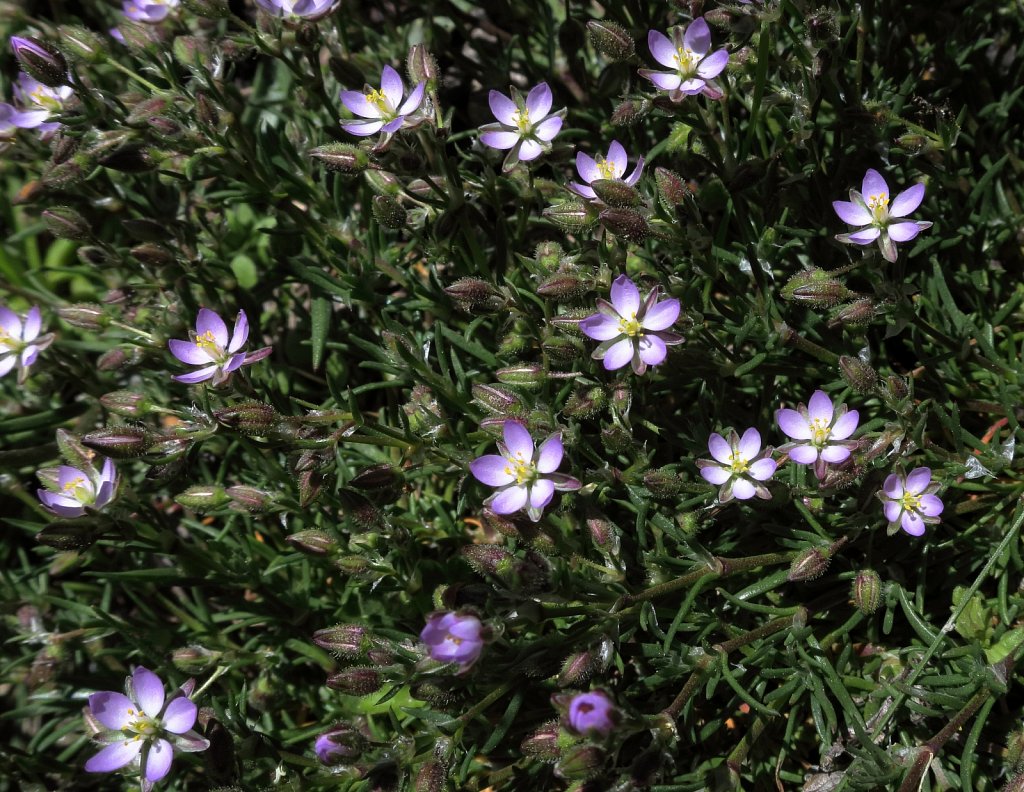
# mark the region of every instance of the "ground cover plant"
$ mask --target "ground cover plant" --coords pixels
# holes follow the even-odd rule
[[[1024,790],[1024,729],[1019,665],[1024,643],[1023,480],[1020,454],[1024,164],[1024,5],[1017,1],[626,0],[622,2],[270,0],[0,2],[0,224],[0,596],[2,619],[0,790],[732,790]]]

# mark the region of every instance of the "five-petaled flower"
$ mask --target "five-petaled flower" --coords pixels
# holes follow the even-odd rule
[[[704,18],[700,17],[692,22],[685,30],[679,27],[671,28],[672,39],[656,30],[649,31],[648,43],[652,56],[662,65],[671,68],[671,73],[644,69],[639,70],[640,75],[650,80],[660,89],[669,92],[669,98],[673,101],[681,101],[684,96],[702,94],[712,99],[720,99],[723,93],[711,80],[724,70],[729,60],[729,54],[725,48],[710,53],[711,39],[709,27]]]
[[[555,490],[568,491],[579,489],[582,484],[573,477],[555,472],[563,459],[563,445],[559,433],[552,434],[536,449],[531,434],[517,421],[506,421],[503,425],[503,442],[498,442],[499,455],[484,455],[470,463],[470,472],[482,483],[499,489],[484,502],[497,514],[510,514],[526,507],[531,520],[538,521],[544,508],[552,501]]]
[[[302,19],[309,21],[316,21],[329,14],[339,6],[341,0],[257,0],[258,6],[264,11],[274,16],[279,17]]]
[[[511,88],[511,98],[495,90],[489,92],[489,105],[498,122],[480,127],[480,141],[491,148],[510,151],[504,160],[503,169],[508,172],[520,161],[531,161],[550,148],[550,143],[561,129],[566,108],[550,113],[553,97],[547,82],[542,82],[529,91],[525,101],[515,88]]]
[[[711,484],[720,485],[719,500],[724,503],[732,499],[746,500],[756,496],[762,499],[771,499],[771,494],[763,483],[773,477],[778,464],[770,458],[771,450],[770,446],[761,453],[761,437],[756,428],[748,428],[741,437],[733,430],[729,432],[728,439],[717,433],[712,433],[709,438],[708,448],[715,461],[701,459],[696,462],[702,477]]]
[[[863,180],[861,192],[850,190],[850,201],[834,201],[833,206],[838,216],[849,225],[862,227],[853,232],[835,236],[838,241],[849,244],[867,245],[876,240],[883,257],[891,263],[897,260],[896,243],[913,240],[921,231],[931,227],[932,222],[900,220],[916,210],[922,201],[925,193],[925,184],[920,182],[896,195],[890,204],[889,188],[883,177],[875,169],[868,169]]]
[[[345,107],[361,119],[341,123],[342,128],[352,134],[359,136],[368,136],[380,131],[390,135],[404,126],[411,126],[416,120],[410,117],[422,104],[425,91],[425,82],[418,83],[404,102],[405,86],[398,72],[389,65],[384,65],[381,76],[381,89],[375,89],[367,84],[363,92],[353,91],[341,91],[341,99]]]
[[[920,536],[924,533],[926,525],[939,523],[944,504],[935,493],[941,486],[939,482],[932,482],[932,470],[926,466],[912,470],[909,474],[895,473],[888,476],[884,482],[882,490],[876,494],[884,502],[884,514],[889,523],[889,532],[894,533],[899,526],[910,535]]]
[[[105,458],[99,471],[94,467],[84,470],[67,465],[38,471],[37,476],[44,487],[38,491],[37,495],[45,507],[62,518],[75,518],[85,515],[88,510],[99,511],[115,497],[118,482],[115,466],[111,459]]]
[[[479,657],[485,644],[483,624],[475,615],[450,611],[431,614],[419,637],[427,647],[430,658],[440,662],[460,664],[460,671],[466,671]]]
[[[198,365],[203,367],[191,373],[172,377],[177,381],[187,383],[198,383],[212,378],[214,386],[224,382],[230,373],[241,367],[261,360],[270,354],[271,348],[266,347],[248,354],[241,350],[248,338],[249,326],[244,310],[240,310],[236,319],[233,332],[229,338],[227,326],[218,314],[208,308],[201,308],[196,323],[196,330],[189,341],[171,339],[168,343],[171,352],[179,360],[190,365]]]
[[[569,728],[577,734],[586,735],[595,734],[606,735],[613,731],[620,718],[619,713],[611,699],[603,691],[595,690],[573,696],[569,703],[566,719]]]
[[[598,180],[621,180],[629,186],[634,186],[641,176],[644,165],[643,157],[638,158],[637,163],[632,173],[623,179],[628,163],[627,153],[619,141],[612,141],[606,158],[598,155],[596,159],[582,152],[578,152],[576,159],[576,166],[582,182],[570,182],[569,187],[582,197],[593,200],[598,197],[590,184]]]
[[[581,331],[589,337],[602,342],[592,354],[593,359],[602,360],[606,370],[616,370],[630,363],[637,376],[644,374],[648,366],[658,365],[665,360],[668,346],[682,343],[683,337],[667,330],[678,320],[680,309],[679,301],[673,298],[659,301],[659,287],[653,288],[642,302],[637,285],[625,275],[621,275],[611,284],[611,303],[602,299],[597,300],[598,313],[587,317],[578,324]]]
[[[25,73],[20,73],[13,89],[16,108],[8,118],[8,123],[20,128],[37,130],[44,136],[60,128],[61,123],[48,121],[52,116],[62,110],[65,104],[73,96],[73,89],[69,86],[51,87],[47,86]]]
[[[822,390],[815,390],[806,407],[801,403],[797,410],[782,408],[777,411],[776,418],[780,429],[794,441],[779,447],[778,450],[788,453],[790,459],[800,464],[814,465],[815,474],[819,479],[824,476],[826,463],[841,463],[847,459],[856,443],[847,440],[858,427],[859,415],[856,410],[848,411],[845,403],[835,409],[832,401]]]
[[[180,5],[180,0],[123,0],[123,13],[130,20],[143,23],[154,24],[161,22],[175,9]]]
[[[29,368],[38,358],[39,352],[47,348],[53,340],[53,334],[40,335],[41,325],[41,313],[38,305],[30,308],[23,320],[6,306],[0,305],[0,378],[10,372],[16,365],[20,365],[18,381],[22,383],[26,380]]]
[[[94,735],[94,739],[105,746],[86,762],[86,772],[113,772],[139,759],[144,789],[165,777],[170,768],[174,751],[189,752],[204,751],[210,743],[193,730],[197,715],[197,706],[189,697],[194,685],[192,679],[176,691],[166,702],[163,681],[155,674],[140,665],[126,681],[127,695],[113,691],[96,692],[90,696],[86,720]]]

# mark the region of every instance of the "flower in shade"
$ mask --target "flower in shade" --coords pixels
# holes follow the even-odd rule
[[[350,725],[340,724],[317,736],[315,741],[314,750],[318,760],[326,766],[335,766],[358,758],[367,744],[365,737]]]
[[[569,702],[566,720],[571,730],[582,735],[595,734],[606,735],[613,731],[620,717],[618,711],[607,694],[599,690],[574,695]]]
[[[560,433],[552,434],[535,449],[533,436],[517,421],[506,421],[503,425],[503,441],[497,443],[500,454],[482,456],[470,463],[470,470],[474,477],[486,485],[499,488],[485,502],[496,514],[511,514],[525,507],[532,521],[538,521],[544,508],[550,503],[556,490],[567,491],[579,489],[582,484],[573,477],[555,472],[561,463],[564,451]]]
[[[669,98],[673,101],[681,101],[684,96],[702,94],[712,99],[719,99],[724,94],[711,80],[724,70],[729,60],[729,54],[724,48],[710,53],[711,39],[709,26],[702,16],[684,29],[677,27],[671,29],[672,39],[656,30],[649,31],[648,43],[652,56],[662,65],[673,70],[668,72],[641,69],[639,73],[661,89],[669,92]]]
[[[12,36],[9,41],[16,58],[24,72],[48,86],[57,87],[63,86],[68,81],[68,65],[60,51],[34,37]]]
[[[123,0],[123,13],[129,19],[136,22],[155,24],[163,21],[171,11],[179,7],[181,0]]]
[[[551,114],[553,99],[551,90],[545,81],[530,90],[525,100],[515,88],[511,88],[511,98],[495,90],[489,91],[489,105],[498,122],[480,127],[480,141],[491,148],[509,151],[503,163],[503,170],[509,171],[520,161],[531,161],[550,148],[551,142],[561,129],[566,108]]]
[[[761,436],[755,428],[749,428],[741,437],[734,431],[730,431],[727,439],[717,433],[711,433],[707,446],[715,461],[701,459],[696,463],[703,478],[712,484],[720,486],[719,501],[724,502],[733,499],[746,500],[756,496],[763,499],[771,499],[771,494],[762,482],[768,481],[774,474],[778,464],[770,457],[771,447],[761,451]]]
[[[345,131],[358,136],[368,136],[380,131],[391,134],[403,127],[411,125],[415,120],[408,118],[422,105],[425,89],[425,82],[418,83],[404,102],[405,86],[398,72],[389,65],[384,65],[381,76],[381,89],[375,89],[367,85],[363,92],[353,91],[341,91],[341,99],[346,108],[362,118],[340,124]]]
[[[920,536],[924,533],[926,525],[938,524],[945,505],[935,493],[940,487],[940,483],[932,481],[932,472],[930,468],[921,467],[913,470],[908,474],[894,473],[888,476],[884,482],[882,490],[876,494],[884,503],[884,514],[889,523],[889,533],[895,532],[898,526],[911,535]]]
[[[257,0],[258,6],[267,13],[279,17],[287,17],[304,19],[310,21],[315,21],[322,18],[336,9],[340,3],[340,0]]]
[[[267,347],[248,354],[241,350],[248,340],[249,326],[244,310],[240,310],[230,337],[226,324],[216,312],[203,307],[199,312],[196,324],[196,330],[189,341],[171,339],[168,343],[171,352],[179,360],[190,365],[200,365],[200,369],[187,374],[174,376],[175,381],[187,383],[198,383],[212,378],[215,385],[225,382],[230,373],[242,366],[256,362],[270,354],[271,348]]]
[[[19,384],[26,380],[29,368],[36,360],[40,352],[48,347],[53,341],[53,334],[40,335],[41,325],[41,313],[38,306],[32,306],[23,319],[5,306],[0,305],[0,378],[10,372],[15,366],[19,366]]]
[[[637,286],[626,275],[621,275],[611,284],[611,303],[602,299],[597,300],[598,313],[589,316],[580,322],[580,330],[589,337],[601,342],[592,354],[593,359],[602,360],[606,370],[616,370],[630,363],[636,375],[643,375],[648,367],[662,363],[667,356],[667,346],[679,344],[683,341],[682,336],[668,330],[677,320],[680,310],[679,301],[673,298],[659,301],[659,287],[653,288],[642,302]]]
[[[126,682],[126,695],[113,691],[96,692],[89,697],[86,718],[96,740],[105,746],[86,762],[85,771],[101,773],[118,770],[138,760],[145,787],[166,777],[175,751],[190,752],[204,751],[210,743],[193,730],[197,715],[197,706],[189,697],[194,686],[191,680],[166,699],[163,682],[156,674],[140,666]]]
[[[107,505],[114,497],[117,487],[117,475],[113,460],[105,458],[99,471],[94,467],[84,470],[67,465],[41,470],[36,474],[45,488],[38,490],[38,497],[45,507],[60,517],[67,518],[76,518],[86,514],[87,510],[98,511]]]
[[[475,615],[450,611],[432,614],[420,634],[420,638],[427,647],[430,657],[439,662],[460,664],[460,671],[466,671],[479,657],[484,647],[483,625]]]
[[[607,157],[597,156],[596,159],[582,152],[577,152],[576,165],[582,183],[570,182],[568,187],[581,196],[592,200],[598,197],[590,185],[595,180],[620,180],[632,187],[640,179],[645,160],[640,156],[632,173],[623,179],[628,163],[628,158],[624,147],[617,141],[613,141],[610,146]]]
[[[9,116],[9,123],[20,128],[37,130],[41,133],[50,133],[61,127],[61,123],[48,121],[53,115],[60,112],[73,94],[71,86],[49,87],[23,72],[18,77],[13,90],[16,108],[15,112]]]
[[[861,192],[850,190],[850,201],[834,201],[833,206],[839,217],[849,225],[862,227],[850,233],[836,235],[836,240],[847,244],[868,245],[876,240],[883,257],[892,263],[897,260],[896,243],[913,240],[921,231],[931,227],[932,222],[901,220],[919,207],[925,194],[925,184],[920,182],[896,195],[890,204],[889,188],[883,177],[875,169],[868,169],[863,180]]]
[[[856,410],[848,411],[845,403],[835,410],[832,400],[821,390],[815,390],[806,407],[801,403],[797,410],[782,408],[777,411],[776,418],[780,429],[795,442],[787,443],[777,449],[787,453],[790,459],[800,464],[814,465],[815,474],[819,479],[823,477],[826,463],[841,463],[847,459],[856,443],[848,440],[858,426],[859,415]]]
[[[0,102],[0,144],[4,143],[15,136],[18,128],[13,122],[13,118],[18,112],[14,106],[4,102]]]

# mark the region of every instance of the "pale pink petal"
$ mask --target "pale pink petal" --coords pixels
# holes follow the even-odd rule
[[[865,198],[869,200],[873,197],[880,196],[888,196],[889,189],[886,182],[879,172],[873,169],[868,169],[863,180],[861,193]]]
[[[695,95],[701,93],[705,88],[705,80],[698,78],[692,78],[681,82],[677,90],[688,95]]]
[[[126,740],[120,742],[116,742],[106,746],[86,762],[84,769],[88,772],[106,773],[120,769],[137,757],[144,743],[140,740]]]
[[[700,474],[705,480],[714,485],[719,486],[725,483],[732,475],[730,471],[718,466],[710,465],[700,467]]]
[[[469,464],[470,471],[477,480],[489,486],[503,486],[511,483],[516,479],[508,460],[499,455],[485,455],[474,460]]]
[[[855,410],[851,410],[839,417],[835,422],[830,432],[830,438],[837,440],[844,440],[851,436],[857,427],[859,420],[859,412]]]
[[[519,159],[523,161],[531,161],[543,153],[543,146],[535,140],[524,140],[519,151]]]
[[[649,334],[640,337],[638,347],[640,359],[646,364],[650,366],[658,365],[664,361],[667,354],[667,347],[664,341],[656,335]]]
[[[673,298],[660,301],[651,308],[644,316],[641,325],[645,330],[658,331],[665,330],[672,326],[677,320],[680,312],[680,302]]]
[[[236,370],[248,361],[248,357],[245,352],[240,352],[233,355],[223,367],[223,372],[232,372]]]
[[[610,371],[620,369],[631,362],[634,352],[634,345],[631,338],[625,337],[620,341],[612,345],[605,353],[603,360],[603,364],[605,369]]]
[[[932,475],[930,468],[924,467],[913,469],[907,476],[905,486],[907,492],[914,494],[918,494],[922,493],[931,481]]]
[[[159,715],[164,703],[165,695],[163,683],[156,674],[139,665],[134,671],[132,677],[132,687],[135,695],[135,699],[147,716],[155,718]]]
[[[709,80],[719,75],[725,68],[729,60],[729,54],[726,49],[721,49],[705,57],[698,65],[697,70],[697,75],[704,80]]]
[[[767,458],[763,458],[752,463],[749,468],[748,473],[752,478],[758,481],[767,481],[773,476],[777,469],[777,464],[773,459]]]
[[[144,761],[144,775],[148,782],[156,782],[164,778],[170,769],[173,757],[173,749],[170,743],[164,739],[157,739],[151,744]]]
[[[135,705],[127,696],[117,692],[107,691],[91,694],[88,700],[90,712],[102,725],[111,730],[119,731],[127,727],[132,718]]]
[[[174,734],[183,734],[194,726],[197,716],[197,705],[186,696],[180,695],[170,701],[162,717],[163,728]]]
[[[201,308],[198,315],[196,326],[197,334],[201,336],[209,332],[218,346],[222,348],[226,347],[229,341],[227,326],[218,314],[211,310],[206,308]]]
[[[172,377],[175,381],[181,382],[187,384],[194,384],[212,378],[219,368],[216,364],[187,374],[179,375]]]
[[[550,111],[552,105],[553,99],[551,90],[546,82],[542,82],[533,88],[527,96],[525,103],[531,122],[535,123],[546,117]]]
[[[834,413],[832,400],[822,390],[816,390],[812,395],[808,403],[808,417],[811,422],[817,420],[826,426],[831,425]]]
[[[741,458],[748,461],[756,457],[760,450],[761,446],[761,436],[756,428],[749,428],[744,433],[739,441],[738,448]]]
[[[644,157],[638,158],[636,166],[630,176],[625,179],[625,183],[630,186],[634,186],[639,180],[642,174],[644,166]]]
[[[584,334],[590,338],[601,341],[605,341],[613,339],[622,334],[618,321],[599,313],[586,318],[579,323],[579,328]]]
[[[730,465],[732,461],[732,450],[730,445],[723,436],[717,433],[712,433],[709,438],[708,443],[709,451],[715,460],[725,465]]]
[[[530,492],[529,500],[531,508],[536,509],[543,509],[552,499],[555,490],[554,483],[547,479],[538,479],[532,486]]]
[[[502,123],[512,127],[516,127],[516,114],[518,110],[517,106],[510,98],[495,90],[490,90],[488,97],[490,108],[496,119]]]
[[[906,242],[915,238],[919,233],[921,229],[916,222],[903,222],[890,225],[887,229],[890,238],[895,242]]]
[[[634,318],[639,310],[641,302],[638,287],[625,275],[620,275],[613,282],[611,288],[611,303],[618,314],[626,319]]]
[[[549,142],[554,139],[562,128],[563,120],[561,117],[556,115],[547,118],[535,127],[533,131],[536,137],[545,142]]]
[[[513,148],[520,141],[520,136],[518,132],[506,131],[489,131],[481,133],[480,137],[480,141],[484,144],[492,148],[504,150]]]
[[[809,445],[798,445],[789,450],[788,455],[791,460],[799,464],[812,464],[818,460],[818,453],[817,449]]]
[[[776,419],[781,431],[789,437],[795,440],[804,440],[812,438],[811,431],[807,420],[798,411],[786,408],[782,408],[776,412]]]
[[[596,199],[596,194],[592,188],[585,184],[581,184],[576,182],[568,182],[568,188],[582,197],[592,200]]]
[[[503,425],[503,435],[504,443],[508,451],[510,459],[520,458],[525,462],[532,461],[534,453],[534,442],[528,430],[521,424],[515,421],[506,421]]]
[[[687,28],[683,39],[684,47],[688,50],[699,55],[703,55],[710,49],[711,41],[709,26],[703,17],[699,17],[690,24]]]
[[[396,132],[404,125],[405,121],[404,116],[399,116],[384,124],[381,128],[381,131],[390,134]]]
[[[851,454],[850,450],[842,446],[829,445],[822,449],[820,455],[824,461],[835,464],[845,461]]]
[[[756,489],[752,483],[743,478],[737,478],[733,484],[732,492],[734,497],[739,500],[747,500],[754,496]]]
[[[872,226],[853,233],[837,235],[837,239],[841,241],[861,245],[865,245],[869,244],[880,237],[880,230],[876,227]]]
[[[490,499],[490,506],[493,511],[498,514],[510,514],[520,510],[526,505],[528,497],[528,489],[524,486],[512,486],[498,493]]]
[[[75,499],[65,496],[50,492],[44,489],[40,489],[37,493],[40,500],[46,507],[59,516],[70,519],[84,515],[85,511],[81,504]]]
[[[354,121],[341,123],[340,126],[348,133],[358,136],[370,136],[381,130],[384,125],[382,120],[374,121]]]
[[[892,202],[889,212],[890,217],[904,217],[917,209],[921,203],[925,194],[925,184],[921,182],[899,193]]]
[[[845,222],[851,225],[860,226],[871,223],[873,219],[871,214],[863,207],[853,202],[841,201],[833,201],[832,205],[837,215]]]
[[[942,513],[944,505],[940,498],[931,494],[922,495],[919,510],[922,514],[928,517],[935,517]]]
[[[425,82],[420,82],[415,86],[407,99],[402,103],[397,112],[403,116],[410,114],[419,108],[423,100],[425,92]]]
[[[560,434],[556,433],[547,438],[539,447],[535,464],[537,469],[541,473],[551,473],[557,470],[562,461],[564,451]]]
[[[666,67],[675,68],[677,64],[675,59],[676,53],[676,48],[673,42],[664,34],[655,30],[650,30],[648,36],[648,44],[651,54],[655,60]]]

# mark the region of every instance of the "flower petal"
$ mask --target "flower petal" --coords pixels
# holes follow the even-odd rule
[[[507,96],[495,90],[491,90],[488,96],[489,106],[496,119],[503,124],[513,127],[516,127],[516,119],[515,115],[518,109],[515,103]]]
[[[32,365],[38,357],[40,350],[39,346],[31,345],[24,348],[20,357],[22,367],[26,369]],[[0,377],[4,372],[0,372]]]
[[[542,443],[538,449],[535,462],[536,468],[540,473],[551,473],[557,470],[561,463],[564,453],[564,447],[559,433],[555,433],[550,436]]]
[[[156,739],[150,746],[144,761],[144,777],[151,782],[158,782],[166,776],[170,768],[173,757],[173,749],[170,743],[164,739]]]
[[[832,205],[836,213],[842,220],[850,225],[861,226],[871,223],[873,219],[870,213],[863,207],[852,202],[844,201],[833,201]]]
[[[711,39],[709,27],[703,16],[699,17],[690,24],[686,29],[683,41],[684,47],[688,50],[699,55],[703,55],[710,49],[711,43]]]
[[[163,707],[165,696],[164,685],[160,678],[153,672],[139,665],[133,673],[131,682],[135,699],[142,709],[145,715],[155,718],[159,715]]]
[[[206,348],[198,346],[195,342],[174,339],[168,340],[168,345],[171,352],[179,361],[192,365],[207,365],[214,361]]]
[[[542,509],[548,505],[552,499],[555,491],[554,483],[547,479],[542,478],[535,481],[530,490],[530,495],[529,500],[531,508],[536,509]]]
[[[623,145],[616,140],[613,140],[609,147],[607,161],[613,165],[612,178],[620,178],[625,171],[628,164],[628,157]]]
[[[844,461],[851,455],[851,451],[847,448],[843,446],[829,445],[821,450],[820,455],[822,460],[831,463],[839,463]]]
[[[724,70],[729,60],[729,52],[725,49],[720,49],[709,55],[698,64],[697,71],[697,75],[704,80],[709,80],[717,76]]]
[[[18,315],[8,308],[4,306],[0,306],[0,329],[7,335],[15,339],[20,339],[22,336],[22,323]]]
[[[898,521],[903,510],[901,503],[896,500],[884,502],[883,511],[887,520],[891,523],[897,522]]]
[[[907,492],[914,494],[919,494],[923,492],[931,481],[932,477],[932,472],[930,468],[926,467],[921,467],[913,470],[907,475],[905,486]]]
[[[919,512],[928,517],[935,517],[942,513],[944,505],[940,498],[932,494],[926,494],[921,497]]]
[[[501,515],[513,513],[520,510],[526,505],[528,497],[528,489],[524,486],[512,486],[499,492],[490,499],[490,508],[496,513]]]
[[[569,182],[568,185],[569,189],[582,197],[591,200],[596,199],[596,194],[593,189],[586,185],[575,182]]]
[[[85,511],[81,504],[75,499],[65,496],[50,492],[44,489],[37,490],[38,499],[50,510],[59,516],[70,519],[84,515]]]
[[[917,222],[903,222],[890,225],[887,229],[890,238],[895,242],[906,242],[915,238],[921,230]]]
[[[741,458],[748,461],[755,458],[759,452],[761,447],[761,436],[756,428],[749,428],[744,433],[738,444],[738,448]]]
[[[610,340],[622,334],[618,321],[598,312],[584,319],[578,325],[581,331],[587,336],[595,340],[604,341]]]
[[[560,116],[555,115],[547,118],[535,127],[533,131],[534,135],[542,141],[549,142],[554,139],[562,128],[563,120]]]
[[[21,337],[23,341],[28,342],[33,341],[39,334],[41,327],[41,314],[39,306],[34,306],[29,309],[26,315]]]
[[[518,156],[521,161],[530,161],[537,158],[544,150],[539,142],[532,140],[524,140],[520,147]]]
[[[632,173],[625,179],[625,183],[630,186],[634,186],[639,180],[642,174],[644,166],[644,157],[639,157]]]
[[[713,433],[709,436],[708,445],[709,451],[715,460],[725,465],[730,465],[732,461],[732,449],[723,436],[718,433]]]
[[[420,82],[414,87],[409,96],[400,106],[397,112],[403,116],[411,114],[419,108],[423,101],[425,90],[425,82]]]
[[[382,70],[381,77],[381,92],[383,93],[392,109],[397,109],[402,99],[405,90],[403,81],[397,71],[389,65],[385,65]]]
[[[249,324],[244,310],[240,310],[235,322],[233,333],[230,343],[227,347],[227,352],[231,353],[235,353],[246,343],[249,333]]]
[[[368,101],[364,93],[356,91],[341,91],[340,96],[343,105],[351,112],[363,118],[376,120],[381,118],[381,113],[380,109]]]
[[[723,484],[730,479],[732,475],[731,471],[709,462],[704,465],[700,465],[700,474],[705,480],[714,485],[718,486]]]
[[[583,152],[577,152],[576,163],[577,170],[582,180],[588,184],[593,181],[602,178],[598,169],[594,158]]]
[[[61,465],[58,469],[58,475],[57,482],[60,489],[65,492],[74,490],[80,487],[85,488],[90,495],[94,494],[94,487],[91,478],[84,472],[76,468],[66,465]]]
[[[225,365],[224,363],[223,370],[226,374],[236,370],[248,361],[248,357],[245,352],[240,352],[233,355]]]
[[[489,486],[504,486],[513,482],[516,478],[511,468],[509,461],[502,456],[493,454],[480,457],[472,461],[469,466],[471,474],[479,481]]]
[[[677,89],[683,81],[678,73],[670,73],[641,69],[638,73],[643,77],[648,78],[658,89],[669,91]]]
[[[837,235],[837,239],[843,242],[862,245],[867,245],[879,238],[881,231],[876,227],[872,226],[867,228],[862,229],[853,233]]]
[[[640,307],[641,302],[639,291],[634,282],[625,275],[621,275],[613,281],[611,288],[611,303],[618,314],[627,319],[635,317]]]
[[[774,475],[777,469],[777,464],[774,459],[766,458],[762,458],[752,463],[748,470],[748,475],[752,478],[758,481],[767,481]]]
[[[667,353],[667,347],[664,341],[656,334],[643,335],[639,340],[638,347],[639,355],[642,361],[649,366],[653,366],[661,364],[665,360]]]
[[[734,498],[741,500],[747,500],[754,496],[756,489],[752,483],[744,478],[738,478],[734,481],[732,490]]]
[[[868,169],[863,180],[861,192],[864,197],[869,201],[874,197],[888,197],[889,189],[886,182],[879,172],[873,169]]]
[[[884,481],[882,490],[885,495],[893,499],[900,499],[904,493],[904,483],[900,475],[894,473],[889,475]]]
[[[604,353],[603,360],[603,364],[605,369],[610,371],[619,369],[630,363],[633,357],[634,351],[634,345],[632,339],[624,336],[621,341],[615,343]]]
[[[15,353],[10,353],[3,357],[0,357],[0,378],[11,371],[17,362],[18,357]]]
[[[513,148],[519,141],[521,136],[518,132],[510,131],[488,131],[480,134],[480,140],[483,144],[496,149],[505,150]]]
[[[811,431],[807,421],[802,414],[794,410],[786,408],[782,408],[777,411],[776,416],[777,423],[781,431],[789,437],[795,440],[806,440],[811,438]]]
[[[532,88],[527,97],[525,103],[531,122],[535,124],[546,117],[550,111],[553,100],[551,89],[545,81]]]
[[[925,184],[922,181],[901,192],[896,196],[891,205],[889,212],[889,217],[904,217],[917,209],[921,203],[925,194]]]
[[[808,403],[808,417],[811,422],[817,420],[826,426],[830,426],[832,422],[834,413],[833,403],[826,393],[820,390],[816,390],[812,395]]]
[[[837,440],[846,440],[856,429],[859,422],[859,412],[855,410],[850,410],[837,418],[829,434],[830,438]]]
[[[135,706],[128,697],[118,692],[110,691],[105,691],[92,694],[88,700],[89,707],[92,714],[102,725],[111,730],[119,731],[127,727],[131,720],[131,716]]]
[[[220,367],[216,365],[212,365],[187,374],[177,375],[171,378],[176,381],[188,384],[192,384],[207,380],[213,377]]]
[[[655,30],[650,30],[648,34],[648,44],[652,57],[662,65],[670,68],[674,68],[678,65],[675,59],[676,55],[676,48],[673,42],[664,34]]]
[[[534,442],[528,430],[520,423],[510,420],[503,423],[503,437],[505,446],[508,450],[510,459],[520,458],[525,462],[532,461],[534,454]]]
[[[901,526],[905,532],[913,536],[921,536],[925,531],[925,524],[921,516],[913,512],[908,511],[904,511],[901,521]]]
[[[342,129],[351,134],[358,136],[369,136],[374,134],[379,131],[384,125],[383,120],[376,120],[372,121],[368,120],[366,121],[355,121],[340,123]]]
[[[790,459],[799,464],[812,464],[818,460],[818,453],[817,449],[810,445],[798,445],[790,449],[788,453]]]
[[[138,740],[124,740],[106,746],[86,762],[84,769],[88,772],[111,772],[122,768],[138,756],[144,743]]]
[[[680,305],[679,300],[672,298],[658,302],[646,312],[640,326],[647,330],[656,331],[666,330],[677,321],[680,311]]]
[[[198,315],[196,324],[197,334],[200,336],[210,332],[217,345],[223,348],[228,345],[229,341],[227,326],[221,317],[215,312],[206,308],[201,308]]]
[[[197,716],[197,705],[185,695],[179,695],[169,702],[162,718],[164,729],[175,734],[183,734],[194,726]]]

